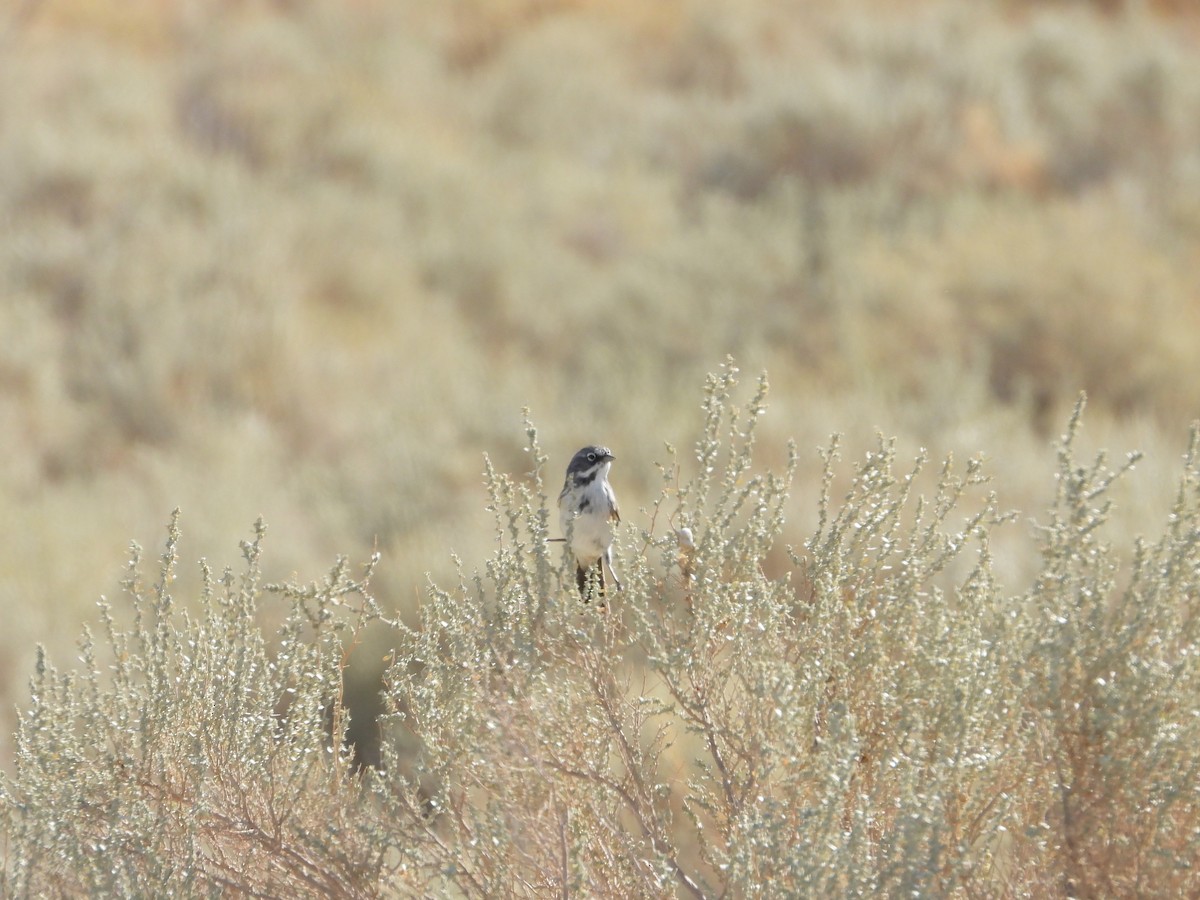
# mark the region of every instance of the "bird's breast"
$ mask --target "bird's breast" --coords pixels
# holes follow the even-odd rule
[[[600,557],[612,543],[613,531],[610,517],[611,505],[603,481],[597,479],[591,483],[564,493],[560,503],[560,522],[564,536],[569,536],[572,553],[579,559],[595,559]]]

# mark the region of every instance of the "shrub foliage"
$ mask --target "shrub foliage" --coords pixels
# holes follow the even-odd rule
[[[902,464],[888,439],[846,468],[834,440],[825,452],[814,534],[800,547],[777,548],[797,457],[790,447],[782,471],[765,471],[755,459],[755,427],[765,410],[766,380],[739,405],[735,367],[727,363],[706,385],[703,429],[688,463],[667,446],[660,497],[618,535],[626,590],[588,607],[579,603],[552,530],[546,458],[529,424],[530,475],[518,480],[486,467],[498,547],[478,572],[461,565],[458,585],[430,585],[416,621],[388,619],[369,593],[374,558],[358,576],[343,559],[317,584],[265,584],[259,571],[264,526],[243,546],[244,570],[216,575],[202,562],[201,595],[190,605],[173,596],[180,532],[175,515],[155,581],[147,583],[136,545],[124,585],[128,606],[101,609],[101,640],[85,630],[78,668],[62,672],[40,656],[18,735],[14,772],[3,782],[4,896],[714,896],[1196,895],[1200,827],[1197,596],[1200,589],[1200,432],[1194,432],[1163,534],[1119,550],[1105,541],[1112,484],[1134,464],[1077,458],[1081,401],[1058,448],[1057,492],[1038,524],[1040,571],[1025,591],[1007,589],[996,580],[991,535],[1015,517],[1002,511],[978,461]],[[394,646],[384,679],[383,756],[377,768],[359,768],[347,743],[341,672],[366,622],[385,622]]]

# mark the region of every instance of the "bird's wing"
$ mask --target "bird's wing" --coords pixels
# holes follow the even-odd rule
[[[620,522],[620,515],[617,500],[614,492],[611,487],[606,485],[606,492],[610,505],[610,519],[618,523]]]

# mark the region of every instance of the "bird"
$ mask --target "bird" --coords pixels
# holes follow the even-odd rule
[[[576,565],[576,582],[583,600],[589,601],[589,573],[595,571],[598,576],[595,583],[599,594],[604,594],[607,574],[618,591],[624,589],[612,566],[612,544],[615,526],[621,521],[616,496],[608,480],[608,474],[615,457],[607,446],[589,445],[577,450],[567,467],[564,485],[558,499],[561,526]]]

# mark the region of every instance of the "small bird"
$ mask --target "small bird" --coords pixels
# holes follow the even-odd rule
[[[617,590],[624,589],[612,566],[612,544],[615,525],[621,521],[616,496],[608,481],[608,474],[615,456],[605,446],[585,446],[576,453],[567,468],[564,485],[558,500],[561,527],[575,560],[577,585],[584,600],[588,600],[588,573],[598,567],[598,593],[604,594],[607,573]]]

